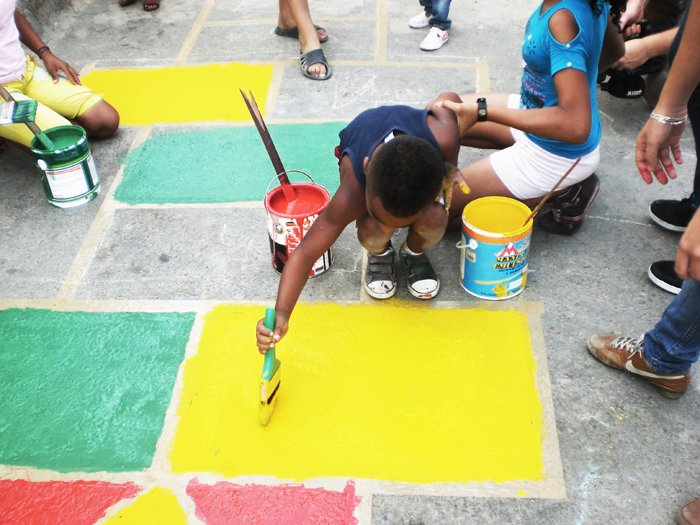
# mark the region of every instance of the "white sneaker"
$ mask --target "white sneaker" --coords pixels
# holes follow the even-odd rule
[[[418,29],[426,27],[429,25],[429,19],[433,16],[426,12],[427,11],[422,11],[422,12],[409,20],[409,25],[411,28]]]
[[[438,49],[442,47],[449,39],[448,32],[437,27],[432,27],[429,32],[420,45],[420,49],[427,51],[433,51]]]

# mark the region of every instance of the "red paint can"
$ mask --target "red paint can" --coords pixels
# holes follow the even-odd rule
[[[296,201],[290,205],[287,201],[281,186],[271,189],[269,188],[278,178],[273,179],[268,187],[264,202],[266,213],[272,263],[275,270],[281,273],[288,258],[301,241],[313,223],[330,201],[330,194],[325,188],[313,182],[312,178],[306,173],[296,170],[290,170],[284,173],[300,173],[308,177],[311,182],[291,182],[297,196]],[[309,277],[315,277],[327,271],[333,263],[332,245],[314,264]]]

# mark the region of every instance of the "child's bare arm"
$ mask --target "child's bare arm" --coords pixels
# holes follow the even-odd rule
[[[292,253],[285,265],[280,282],[275,310],[276,320],[274,334],[264,327],[263,320],[259,321],[256,328],[256,338],[259,351],[264,353],[285,335],[288,329],[290,317],[298,299],[308,279],[312,267],[319,257],[329,249],[347,225],[366,213],[364,195],[354,179],[354,174],[350,173],[350,177],[341,177],[341,184],[328,206],[319,216],[304,237],[302,241]]]

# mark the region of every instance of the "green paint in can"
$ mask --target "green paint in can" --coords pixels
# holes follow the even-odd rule
[[[89,148],[86,133],[80,126],[58,126],[44,132],[57,148],[51,151],[45,150],[38,139],[34,137],[30,145],[38,168],[41,174],[46,198],[51,205],[62,208],[69,208],[79,206],[92,200],[99,194],[100,188],[97,170]]]

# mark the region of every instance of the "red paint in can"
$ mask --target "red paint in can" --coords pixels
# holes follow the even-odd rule
[[[280,186],[270,190],[269,185],[264,202],[266,211],[272,263],[275,270],[281,273],[288,258],[301,241],[313,223],[330,201],[330,194],[326,189],[316,183],[307,174],[299,172],[307,176],[312,182],[292,182],[297,198],[292,204],[288,203]],[[332,246],[315,262],[310,273],[310,277],[315,277],[330,269],[333,261]],[[291,170],[286,173],[298,172]]]

